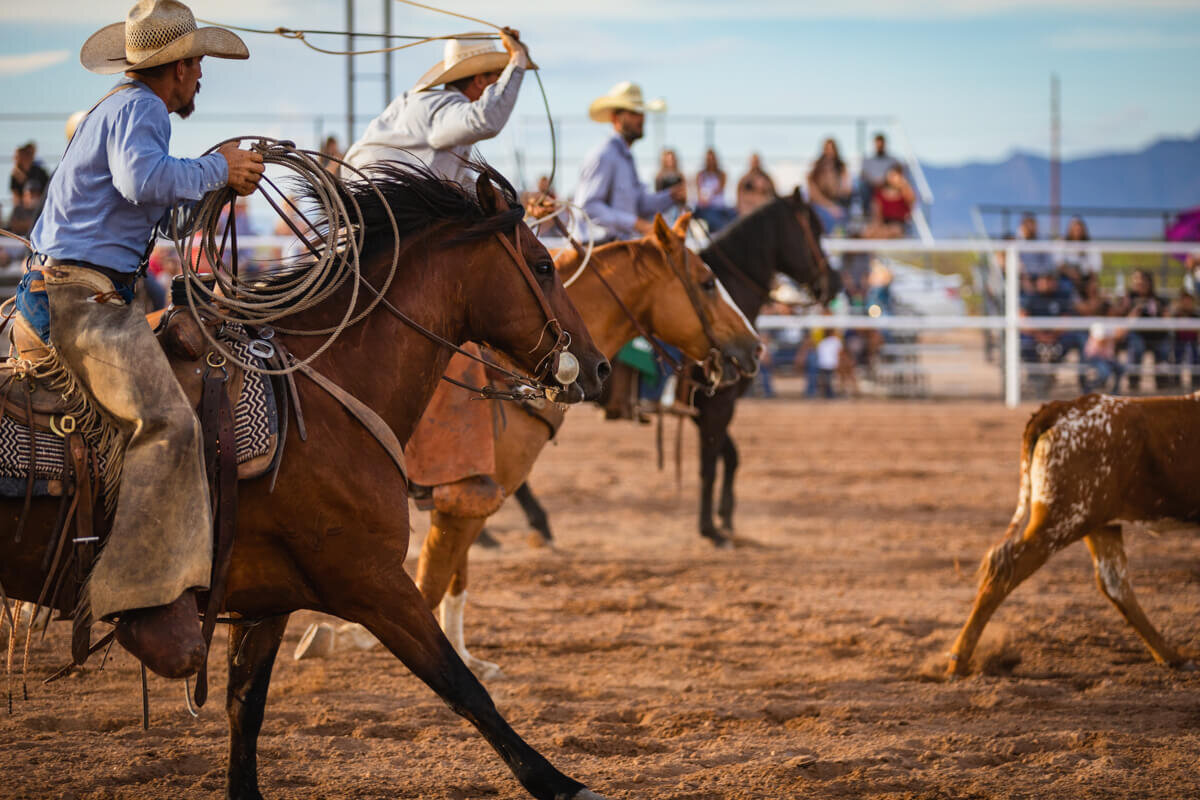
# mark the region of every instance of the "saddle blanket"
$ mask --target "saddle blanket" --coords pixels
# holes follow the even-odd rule
[[[269,376],[253,371],[244,374],[241,392],[234,405],[235,430],[240,479],[255,477],[266,470],[276,447],[278,436],[278,412],[274,390]],[[0,413],[0,496],[24,497],[32,448],[29,426],[23,421]],[[64,474],[64,440],[50,432],[39,430],[36,436],[35,496],[61,494],[61,480]],[[257,363],[257,359],[247,351],[247,345],[237,340],[224,342],[244,363]],[[101,458],[98,473],[104,474],[105,464]]]

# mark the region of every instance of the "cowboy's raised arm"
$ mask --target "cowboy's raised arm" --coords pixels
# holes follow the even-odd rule
[[[453,93],[433,117],[428,138],[429,145],[438,150],[463,145],[471,145],[481,140],[497,136],[507,122],[515,106],[525,69],[515,57],[508,63],[497,82],[485,88],[478,101],[472,102],[461,94]]]
[[[226,158],[219,153],[213,153],[198,159],[180,159],[169,156],[170,121],[165,106],[155,98],[138,98],[124,106],[114,118],[106,140],[109,166],[114,186],[123,197],[135,204],[171,205],[181,200],[199,200],[206,192],[226,186],[228,175]]]

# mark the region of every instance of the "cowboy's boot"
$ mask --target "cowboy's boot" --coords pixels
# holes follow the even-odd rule
[[[152,671],[165,678],[178,679],[189,677],[197,672],[203,661],[205,650],[194,591],[188,590],[170,604],[122,612],[116,626],[116,640]]]

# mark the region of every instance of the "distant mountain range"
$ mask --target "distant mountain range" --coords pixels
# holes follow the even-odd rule
[[[1163,139],[1138,152],[1092,156],[1062,162],[1062,206],[1175,209],[1200,206],[1200,135],[1190,139]],[[1015,228],[1024,207],[1049,205],[1049,159],[1029,153],[1017,152],[1000,163],[970,163],[958,166],[922,165],[934,195],[931,224],[936,237],[956,236],[977,232],[971,209],[978,204],[1000,204],[1012,206],[1015,212],[1009,219],[1010,230]],[[1109,219],[1087,214],[1085,219],[1094,238],[1138,237],[1162,237],[1162,218],[1145,220]],[[1005,233],[999,215],[984,215],[988,231],[994,235]],[[1041,216],[1038,223],[1044,234],[1048,224],[1047,216]]]

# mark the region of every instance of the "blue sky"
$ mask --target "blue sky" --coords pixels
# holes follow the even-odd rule
[[[1200,129],[1200,93],[1194,77],[1195,54],[1200,47],[1200,2],[1171,0],[1126,3],[1101,0],[980,0],[976,2],[877,0],[840,0],[836,3],[654,0],[603,0],[599,3],[455,0],[449,7],[520,29],[542,71],[551,107],[561,122],[562,171],[570,175],[580,156],[603,136],[603,128],[582,119],[589,101],[620,80],[632,79],[669,104],[664,130],[652,123],[638,154],[648,164],[658,143],[680,147],[687,170],[694,169],[706,137],[700,116],[716,115],[715,141],[734,172],[752,149],[762,149],[768,162],[810,159],[824,135],[833,134],[847,151],[856,145],[855,126],[826,123],[795,125],[735,124],[720,115],[894,115],[920,159],[939,164],[1000,159],[1015,149],[1047,151],[1049,75],[1057,71],[1062,81],[1063,141],[1065,156],[1135,149],[1163,136],[1194,136]],[[197,115],[175,126],[174,150],[189,155],[234,133],[264,133],[312,144],[318,125],[310,119],[280,121],[279,114],[324,114],[326,129],[344,135],[344,59],[312,52],[299,43],[247,34],[250,62],[207,60]],[[7,112],[58,113],[88,107],[105,92],[112,79],[85,72],[76,61],[81,42],[102,24],[123,19],[129,0],[42,0],[32,4],[5,0],[0,17],[0,92]],[[344,28],[343,0],[214,0],[192,4],[197,16],[239,26]],[[513,153],[521,150],[533,171],[549,149],[540,97],[530,80],[508,131],[484,150],[500,167],[519,172]],[[0,156],[32,135],[51,161],[62,142],[58,119],[35,123],[0,122]],[[466,22],[395,4],[394,31],[445,35],[478,27]],[[394,55],[397,83],[405,87],[441,57],[438,45],[425,45]],[[358,113],[375,114],[383,103],[380,83],[362,81]],[[378,29],[382,0],[357,0],[361,29]],[[359,57],[360,71],[379,72],[382,56]],[[261,115],[230,120],[225,114]]]

